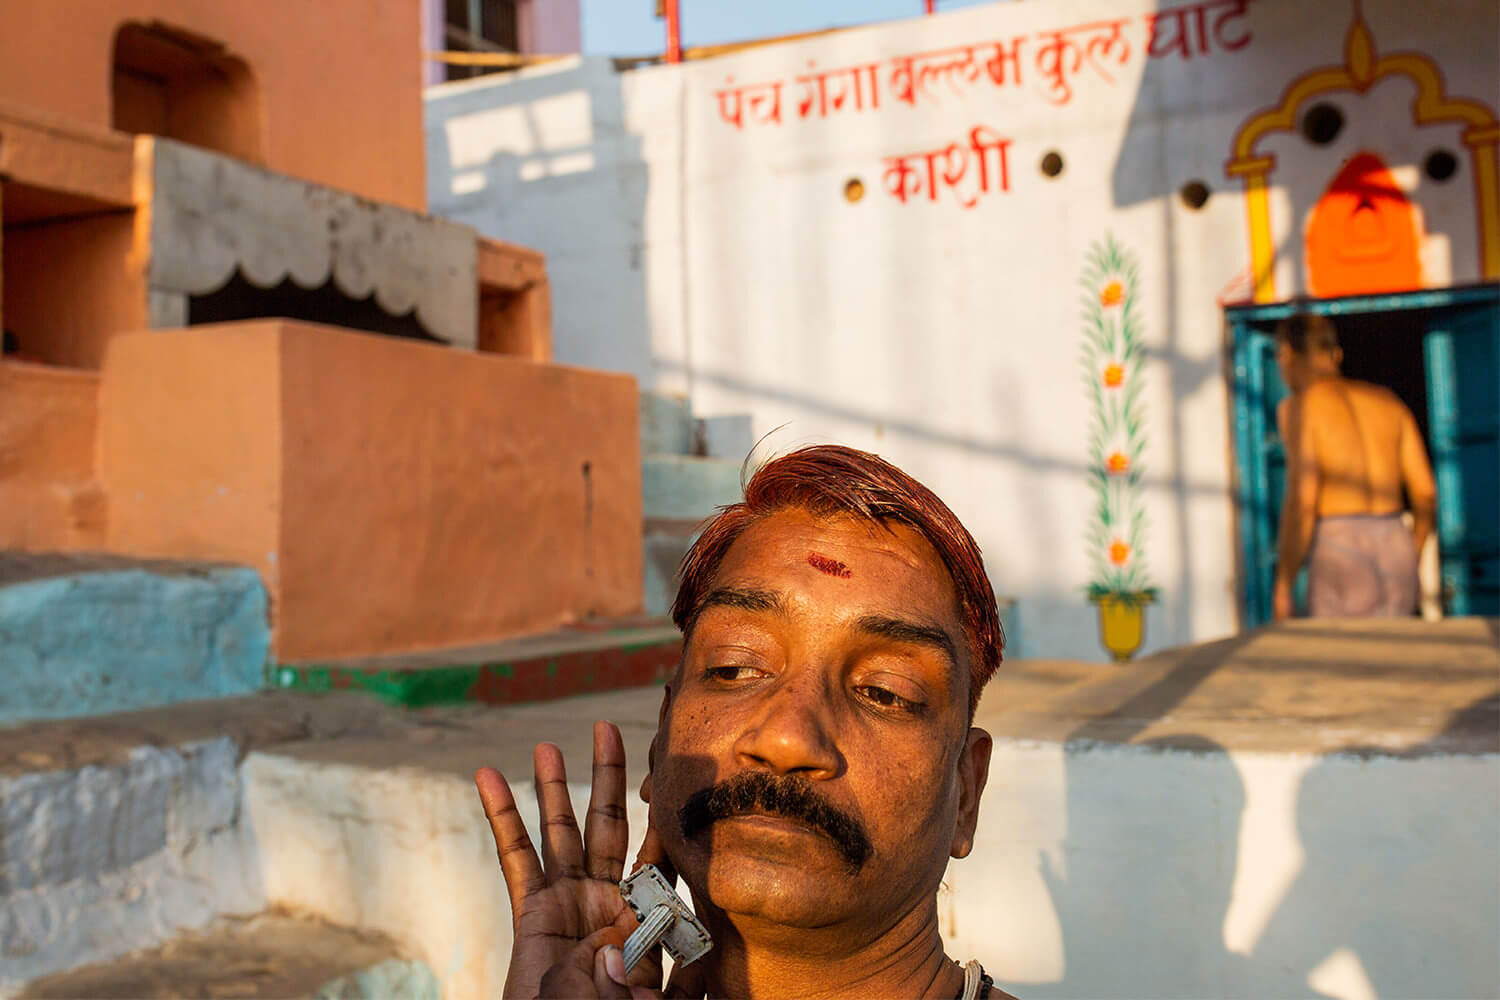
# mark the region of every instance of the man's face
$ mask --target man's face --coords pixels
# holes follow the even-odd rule
[[[887,529],[849,518],[816,518],[801,510],[787,510],[754,522],[726,553],[684,652],[683,664],[664,701],[652,772],[643,790],[651,805],[651,822],[700,906],[731,914],[733,919],[803,927],[890,920],[932,900],[949,856],[968,854],[989,759],[990,737],[967,724],[971,657],[947,569],[921,534],[896,523]]]

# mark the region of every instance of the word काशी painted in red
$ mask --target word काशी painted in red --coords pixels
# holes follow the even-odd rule
[[[819,571],[831,576],[846,579],[852,577],[852,572],[845,563],[818,553],[808,553],[807,562]]]
[[[1010,38],[900,55],[852,66],[817,71],[810,63],[809,72],[792,80],[802,88],[797,99],[797,116],[802,119],[879,109],[881,81],[894,101],[915,106],[919,98],[938,102],[944,89],[959,98],[969,88],[987,83],[995,87],[1021,85],[1028,56],[1040,93],[1055,105],[1066,105],[1074,96],[1076,79],[1085,69],[1112,86],[1117,74],[1138,52],[1155,60],[1175,55],[1182,59],[1241,50],[1253,40],[1250,29],[1240,24],[1253,0],[1198,0],[1192,3],[1140,15],[1074,25]],[[724,88],[715,91],[721,120],[740,130],[747,124],[782,124],[781,91],[786,84],[782,80],[736,85],[730,76]],[[1132,44],[1130,35],[1145,35],[1138,44]]]
[[[886,168],[883,175],[886,192],[904,204],[926,192],[929,201],[938,202],[940,189],[947,189],[964,209],[974,208],[980,196],[994,190],[1004,192],[1009,191],[1008,150],[1011,141],[981,124],[970,130],[967,143],[955,142],[945,147],[925,152],[885,157]],[[992,152],[995,169],[992,175],[990,168]]]

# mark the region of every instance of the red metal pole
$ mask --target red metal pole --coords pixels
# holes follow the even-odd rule
[[[925,6],[925,13],[928,15],[932,15],[935,11],[935,0],[924,0]]]
[[[667,32],[667,42],[666,61],[670,63],[677,63],[682,61],[679,0],[664,0],[665,15]]]

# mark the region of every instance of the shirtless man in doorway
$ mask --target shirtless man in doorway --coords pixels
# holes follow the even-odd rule
[[[1279,537],[1279,559],[1273,594],[1274,617],[1281,621],[1294,615],[1293,585],[1305,558],[1309,566],[1309,614],[1313,617],[1399,616],[1414,613],[1418,595],[1418,554],[1435,524],[1435,486],[1420,431],[1409,409],[1389,390],[1340,376],[1342,354],[1333,325],[1325,317],[1296,315],[1277,326],[1277,362],[1291,393],[1278,407],[1277,422],[1286,450],[1286,490]],[[1411,531],[1403,524],[1403,487],[1415,520]]]

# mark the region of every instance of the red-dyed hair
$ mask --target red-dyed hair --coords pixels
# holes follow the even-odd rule
[[[853,516],[877,525],[900,522],[921,533],[937,552],[948,571],[956,591],[958,611],[970,645],[972,666],[969,706],[972,714],[983,688],[1001,663],[1004,641],[995,598],[978,545],[948,507],[930,490],[880,456],[842,446],[809,446],[769,461],[757,469],[744,488],[744,501],[721,508],[684,556],[679,573],[680,585],[670,613],[676,626],[688,635],[725,554],[753,521],[785,509],[803,509],[817,516]]]

